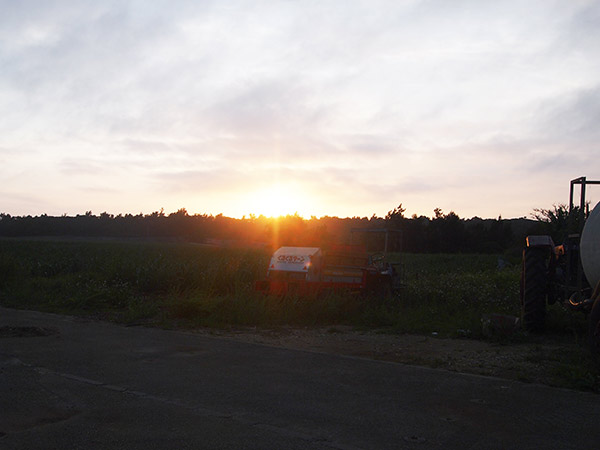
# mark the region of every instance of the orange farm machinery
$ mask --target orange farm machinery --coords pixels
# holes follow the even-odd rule
[[[256,289],[268,294],[283,295],[290,293],[296,293],[300,295],[315,294],[330,291],[351,291],[386,295],[398,291],[402,285],[402,267],[400,263],[388,263],[383,253],[368,254],[364,246],[352,245],[337,245],[326,251],[316,247],[282,247],[275,251],[270,260],[265,279],[256,282]]]

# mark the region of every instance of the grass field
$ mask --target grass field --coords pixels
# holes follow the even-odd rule
[[[402,254],[406,286],[398,296],[386,298],[365,297],[350,293],[335,293],[307,298],[290,295],[285,297],[265,296],[253,290],[254,281],[264,277],[270,254],[257,250],[211,248],[189,244],[127,243],[0,240],[0,301],[3,306],[96,316],[127,323],[150,321],[165,324],[175,320],[180,325],[217,327],[243,325],[261,326],[298,325],[304,326],[346,324],[359,327],[384,328],[400,333],[437,333],[441,336],[457,336],[482,337],[482,320],[491,312],[519,316],[519,262],[515,261],[501,270],[497,269],[498,257],[493,255]],[[586,322],[554,308],[549,310],[548,323],[552,331],[575,334],[584,332]],[[391,255],[391,259],[399,259],[401,255]]]
[[[236,249],[219,249],[183,244],[18,241],[4,240],[0,242],[0,301],[7,306],[80,314],[94,314],[124,322],[151,320],[162,322],[173,320],[188,322],[190,326],[254,325],[259,326],[341,324],[370,327],[387,327],[397,332],[424,333],[436,332],[442,335],[467,334],[477,337],[481,330],[481,318],[493,312],[518,315],[518,266],[497,270],[497,257],[488,255],[402,255],[407,286],[397,298],[365,298],[354,294],[340,293],[311,298],[287,297],[266,297],[253,291],[253,282],[264,276],[269,255],[264,251]]]

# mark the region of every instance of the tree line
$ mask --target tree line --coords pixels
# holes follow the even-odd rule
[[[221,215],[189,214],[185,208],[169,214],[159,211],[148,214],[94,214],[90,211],[76,216],[13,216],[4,213],[0,214],[0,237],[70,237],[163,240],[192,242],[220,246],[277,247],[282,245],[297,246],[317,246],[325,248],[337,244],[364,244],[372,251],[383,250],[385,233],[361,233],[365,230],[391,230],[388,236],[388,250],[416,253],[500,253],[513,248],[521,248],[525,235],[536,232],[545,221],[526,219],[482,219],[478,217],[463,219],[453,212],[445,213],[437,207],[432,217],[414,215],[410,218],[404,215],[405,210],[401,204],[384,216],[340,218],[327,216],[318,218],[305,219],[296,214],[273,218],[252,215],[238,219]]]

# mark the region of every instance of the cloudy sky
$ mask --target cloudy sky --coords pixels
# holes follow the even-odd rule
[[[310,1],[274,0],[166,1],[0,0],[0,211],[16,215],[150,212],[163,209],[168,213],[184,207],[191,213],[222,213],[229,216],[299,212],[303,215],[381,216],[401,202],[410,214],[432,215],[435,207],[467,217],[527,217],[534,209],[568,201],[569,180],[583,175],[600,180],[600,1],[582,0],[472,0]],[[600,199],[600,188],[591,187],[592,200]]]

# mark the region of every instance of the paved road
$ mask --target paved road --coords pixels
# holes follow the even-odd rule
[[[600,396],[584,393],[385,362],[268,347],[180,332],[119,326],[56,315],[0,308],[0,449],[188,449],[204,448],[227,449],[332,449],[586,449],[597,448],[600,441]]]

